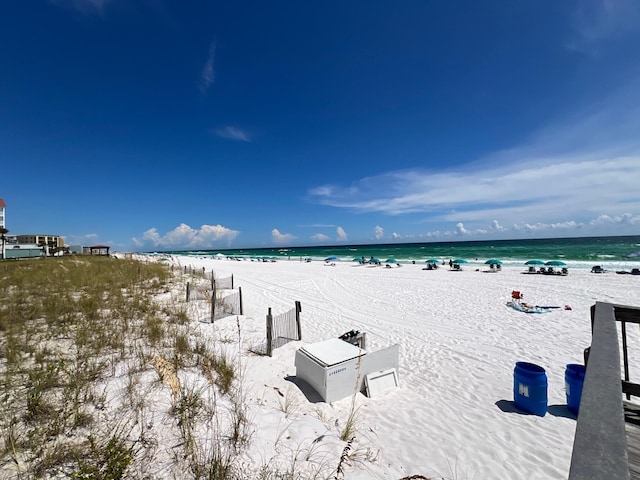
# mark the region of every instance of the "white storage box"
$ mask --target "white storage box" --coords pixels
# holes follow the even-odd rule
[[[342,340],[335,338],[313,344],[306,345],[297,350],[295,357],[296,374],[297,378],[303,380],[316,390],[326,402],[333,402],[352,395],[356,392],[363,390],[364,375],[388,368],[393,368],[397,370],[398,364],[399,346],[395,345],[381,351],[370,353],[356,346]]]

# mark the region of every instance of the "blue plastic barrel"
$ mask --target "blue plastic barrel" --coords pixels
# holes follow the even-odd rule
[[[566,366],[565,377],[565,383],[567,403],[568,409],[577,415],[579,410],[580,401],[581,397],[586,369],[585,366],[577,364],[569,364]]]
[[[517,362],[514,371],[514,400],[517,407],[527,412],[540,416],[544,416],[547,411],[547,404],[548,400],[547,393],[548,382],[546,373],[544,368],[534,364],[526,362]]]

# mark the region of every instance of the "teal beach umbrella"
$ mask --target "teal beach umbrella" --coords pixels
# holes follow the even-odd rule
[[[440,260],[438,259],[433,258],[426,260],[425,264],[426,263],[431,264],[439,264],[440,262]]]
[[[467,260],[459,258],[460,259],[456,259],[451,263],[457,264],[461,264],[468,263]]]
[[[545,263],[544,261],[536,259],[532,259],[534,260],[527,260],[529,261],[525,262],[525,265],[544,265]]]
[[[545,263],[546,266],[557,266],[561,267],[566,266],[566,263],[562,261],[558,260],[553,260]]]
[[[498,259],[490,259],[486,261],[485,264],[496,265],[501,265],[502,263],[502,261]]]
[[[386,261],[386,263],[397,263],[397,260],[394,258],[388,258]]]

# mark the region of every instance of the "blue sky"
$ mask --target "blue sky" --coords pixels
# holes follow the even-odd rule
[[[500,1],[408,1],[238,2],[146,0],[28,0],[3,3],[0,14],[0,197],[6,201],[9,234],[42,233],[64,235],[68,244],[107,244],[122,250],[253,247],[353,243],[405,242],[640,234],[640,2],[634,0]]]

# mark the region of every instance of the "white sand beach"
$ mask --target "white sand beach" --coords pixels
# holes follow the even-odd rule
[[[449,266],[426,272],[420,264],[389,268],[338,262],[333,267],[320,262],[305,263],[294,259],[269,263],[172,256],[171,263],[214,271],[219,278],[231,275],[243,292],[244,315],[228,317],[209,324],[205,315],[198,326],[200,336],[214,340],[238,338],[238,321],[241,333],[240,350],[253,433],[245,462],[256,467],[266,464],[295,465],[297,471],[312,471],[312,462],[336,465],[345,445],[338,437],[354,401],[357,409],[355,438],[350,462],[345,468],[345,479],[397,479],[412,475],[451,479],[559,479],[568,477],[576,420],[566,407],[564,375],[568,363],[583,363],[583,349],[590,344],[589,308],[598,300],[640,307],[640,276],[590,273],[587,269],[571,270],[568,276],[525,275],[522,268],[508,267],[497,273],[484,273],[488,266],[467,266],[460,272],[449,271]],[[359,393],[331,404],[310,400],[295,384],[294,352],[303,345],[333,338],[353,329],[367,333],[367,349],[374,350],[400,343],[399,389],[371,399]],[[529,361],[547,369],[549,411],[543,418],[516,410],[513,401],[513,372],[516,361]],[[264,341],[267,308],[276,313],[291,309],[295,301],[302,302],[302,339],[275,350],[272,357],[253,355],[248,349]],[[545,314],[526,314],[507,307],[513,289],[521,291],[529,303],[562,307]],[[636,350],[640,342],[635,329],[629,343]]]

